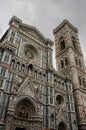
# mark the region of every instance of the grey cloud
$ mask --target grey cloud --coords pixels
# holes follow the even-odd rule
[[[85,0],[81,1],[83,0],[14,0],[0,0],[0,35],[1,36],[4,32],[8,26],[9,25],[7,25],[9,21],[13,14],[20,18],[25,22],[29,24],[35,25],[46,37],[51,37],[49,38],[53,39],[53,35],[52,31],[54,27],[58,26],[63,20],[63,19],[67,19],[79,29],[79,36],[84,53],[86,56],[85,52],[86,48],[85,40],[86,41],[85,37],[86,33],[85,31],[86,21],[85,13],[86,11],[86,2]],[[85,58],[86,60],[86,57]]]

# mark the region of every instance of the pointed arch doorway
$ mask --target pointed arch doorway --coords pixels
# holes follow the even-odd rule
[[[28,97],[23,98],[22,96],[21,100],[19,100],[15,108],[14,124],[15,129],[13,130],[28,130],[31,126],[32,128],[32,123],[33,125],[34,130],[35,128],[35,122],[36,108],[35,104],[32,99],[29,98],[31,97],[26,98]]]
[[[64,122],[60,122],[58,126],[58,130],[67,130],[66,124]]]

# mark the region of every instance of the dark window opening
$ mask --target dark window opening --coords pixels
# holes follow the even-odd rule
[[[77,124],[75,120],[74,121],[74,125],[77,126]]]
[[[69,58],[65,57],[65,65],[68,65],[68,59]]]
[[[31,64],[29,65],[28,66],[28,70],[31,69],[32,70],[33,69],[33,65]]]
[[[23,64],[22,64],[21,69],[24,73],[25,67],[25,65]]]
[[[0,48],[0,61],[1,61],[3,54],[4,50]]]
[[[78,65],[78,61],[76,57],[75,60],[76,65]]]
[[[61,68],[64,68],[64,63],[62,59],[61,62]]]
[[[83,85],[85,88],[85,79],[83,77]]]
[[[15,66],[15,62],[14,58],[11,62],[11,66],[14,67]]]
[[[27,129],[23,128],[18,127],[14,130],[25,130]]]
[[[79,58],[79,66],[82,67],[81,60]]]
[[[28,66],[28,73],[30,73],[31,74],[33,70],[33,65],[31,64],[29,65]]]
[[[17,62],[17,69],[21,68],[20,67],[20,62]]]
[[[74,40],[73,42],[73,46],[76,50],[76,44]]]
[[[81,78],[79,75],[79,84],[82,85]]]
[[[60,42],[61,50],[65,49],[65,41],[63,40]]]
[[[76,41],[75,37],[72,37],[72,40],[73,46],[76,50],[77,49],[76,45]]]
[[[36,69],[34,73],[35,73],[35,78],[39,77],[38,76],[38,73]]]

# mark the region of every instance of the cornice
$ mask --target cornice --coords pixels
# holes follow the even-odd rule
[[[55,34],[57,32],[66,25],[67,25],[76,32],[78,33],[78,29],[73,25],[66,19],[64,20],[63,21],[63,22],[53,30],[53,34]]]
[[[16,21],[18,23],[22,23],[22,20],[17,17],[14,15],[9,22],[10,25],[13,21]]]
[[[65,53],[66,52],[68,52],[68,49],[72,48],[75,53],[81,55],[79,56],[83,56],[83,54],[73,48],[74,47],[68,46],[70,47],[66,47],[64,50],[57,52],[56,57],[57,57]]]
[[[34,31],[35,32],[39,35],[39,38],[40,36],[43,41],[44,39],[44,42],[50,44],[52,47],[54,43],[51,39],[48,38],[47,40],[45,37],[36,27],[22,22],[23,21],[15,16],[13,16],[9,22],[9,24],[14,26],[14,24],[11,23],[16,22],[17,26],[17,28],[20,29],[24,28],[25,29],[28,31],[29,29]],[[16,27],[16,26],[15,26],[15,27]]]
[[[12,53],[16,52],[15,51],[15,47],[10,44],[7,42],[5,43],[1,43],[0,46],[2,48],[5,50],[8,50]]]
[[[30,29],[34,31],[45,41],[46,41],[46,39],[42,33],[34,26],[28,24],[22,23],[20,23],[19,28],[23,28],[21,27],[28,29]]]
[[[73,92],[77,91],[77,90],[85,94],[86,94],[86,88],[82,87],[84,88],[79,87],[75,87],[73,90]]]

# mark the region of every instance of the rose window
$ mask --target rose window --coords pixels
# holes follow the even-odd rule
[[[64,100],[62,96],[61,95],[57,95],[56,98],[56,104],[58,105],[62,105],[64,102]]]
[[[25,56],[28,60],[37,61],[39,57],[39,53],[37,49],[33,46],[29,44],[28,44],[24,46],[24,50]]]

